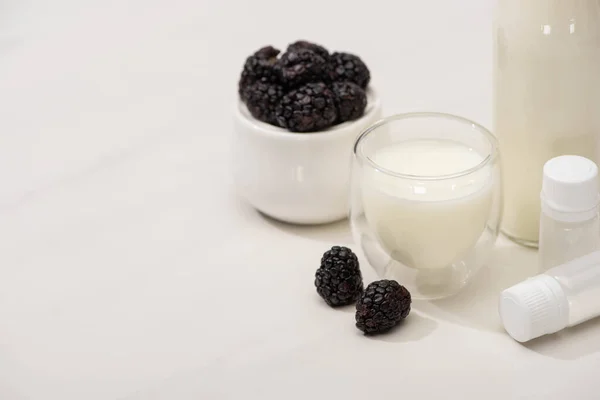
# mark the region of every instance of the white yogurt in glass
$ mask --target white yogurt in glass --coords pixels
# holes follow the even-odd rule
[[[413,139],[394,143],[376,150],[370,158],[378,169],[364,169],[362,192],[365,215],[368,223],[377,236],[382,247],[396,260],[409,267],[419,269],[439,269],[444,268],[461,259],[475,244],[482,234],[489,218],[493,201],[492,194],[492,168],[488,165],[480,166],[486,157],[464,144],[446,139]]]

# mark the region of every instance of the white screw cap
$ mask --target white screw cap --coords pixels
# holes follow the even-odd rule
[[[499,307],[499,313],[505,329],[512,338],[520,342],[525,342],[541,336],[559,331],[565,328],[568,323],[568,305],[566,297],[559,283],[553,278],[547,275],[538,275],[503,291],[500,296]]]
[[[545,205],[556,211],[567,213],[575,213],[587,211],[595,208],[599,202],[599,194],[598,167],[594,162],[584,157],[572,155],[564,155],[552,159],[546,162],[543,169],[542,198]]]

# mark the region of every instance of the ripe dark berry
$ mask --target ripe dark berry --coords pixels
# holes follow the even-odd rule
[[[338,113],[338,122],[345,122],[359,118],[363,115],[367,105],[367,97],[365,92],[362,88],[355,84],[350,82],[334,82],[331,87],[334,94],[335,103]]]
[[[271,46],[267,46],[260,49],[246,59],[241,75],[238,86],[238,92],[243,101],[247,101],[244,97],[246,88],[258,81],[265,83],[278,83],[279,79],[279,75],[275,67],[277,61],[277,57],[280,51]]]
[[[275,83],[266,83],[258,81],[244,89],[244,93],[243,98],[245,98],[248,109],[252,116],[259,120],[273,125],[278,126],[275,116],[275,110],[281,99],[284,93],[282,86]]]
[[[337,111],[335,105],[333,92],[323,83],[309,83],[294,90],[284,95],[276,109],[276,116],[278,125],[293,132],[310,132],[322,130],[333,125],[337,118]]]
[[[308,41],[300,40],[289,45],[287,49],[288,52],[300,49],[306,49],[311,50],[319,55],[328,61],[330,55],[327,49],[322,46]]]
[[[349,248],[337,246],[335,246],[323,254],[320,268],[316,271],[315,284],[318,293],[325,301],[329,305],[333,307],[347,305],[353,303],[359,296],[363,289],[363,283],[358,260],[355,254]]]
[[[382,333],[389,330],[402,320],[407,317],[410,312],[411,306],[411,296],[407,289],[394,280],[380,280],[369,284],[358,300],[356,307],[356,327],[366,334],[375,334]]]
[[[313,82],[329,82],[331,79],[331,66],[328,59],[309,49],[303,48],[294,48],[284,53],[279,60],[277,68],[279,72],[280,78],[283,84],[290,88],[296,87],[302,84]]]
[[[370,81],[370,73],[365,63],[357,56],[352,54],[335,52],[331,55],[332,73],[332,79],[335,81],[347,81],[355,83],[364,89],[367,87]]]

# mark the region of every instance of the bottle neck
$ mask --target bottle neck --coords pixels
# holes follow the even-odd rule
[[[563,222],[570,223],[583,223],[598,218],[599,212],[599,207],[597,206],[593,208],[588,210],[572,212],[572,211],[567,212],[563,210],[558,209],[552,206],[544,200],[542,195],[541,204],[541,209],[544,214],[552,219]]]

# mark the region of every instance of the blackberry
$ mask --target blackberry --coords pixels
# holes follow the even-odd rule
[[[370,81],[370,73],[365,63],[357,56],[352,54],[335,52],[331,55],[332,73],[332,79],[335,81],[349,81],[354,83],[365,89],[368,85]]]
[[[267,83],[260,81],[258,81],[245,88],[243,97],[245,98],[248,109],[252,116],[259,120],[273,125],[278,126],[275,116],[275,109],[284,93],[282,86],[276,83]]]
[[[359,118],[363,115],[367,105],[367,97],[365,91],[357,85],[351,82],[334,82],[331,87],[334,94],[334,98],[338,114],[338,122],[345,122]]]
[[[323,83],[309,83],[294,90],[284,95],[276,109],[276,118],[279,125],[293,132],[310,132],[322,130],[333,125],[337,118],[337,111],[335,105],[333,92]]]
[[[411,306],[411,296],[407,289],[394,280],[380,280],[369,284],[358,300],[356,307],[356,327],[366,334],[375,334],[384,332],[392,328],[399,322],[408,316]]]
[[[337,246],[335,246],[323,254],[320,268],[316,271],[315,284],[318,293],[325,301],[329,305],[333,307],[347,305],[353,303],[359,296],[363,289],[363,282],[358,260],[355,254],[349,248]]]
[[[281,57],[278,63],[277,68],[281,80],[283,84],[291,88],[310,82],[319,82],[323,81],[328,82],[331,80],[331,65],[328,59],[309,49],[305,48],[294,48],[285,52]]]
[[[329,59],[330,55],[327,49],[322,46],[308,41],[300,40],[289,45],[287,49],[288,53],[290,51],[301,49],[307,49],[312,51],[316,53],[322,57],[327,60]]]
[[[275,65],[277,61],[277,57],[280,51],[271,46],[267,46],[260,49],[246,59],[241,75],[238,86],[238,92],[244,102],[246,100],[244,96],[246,88],[252,84],[258,81],[265,83],[277,83],[279,80],[279,75],[276,70]]]

